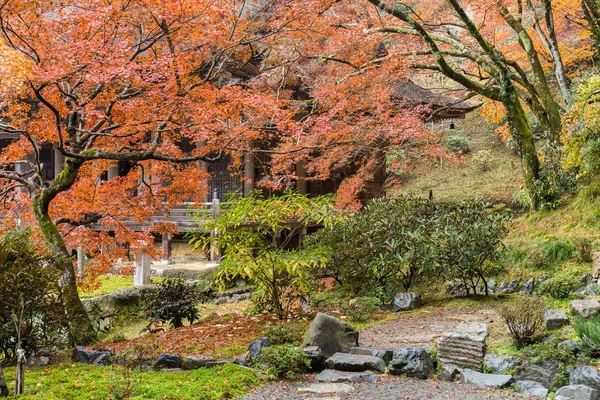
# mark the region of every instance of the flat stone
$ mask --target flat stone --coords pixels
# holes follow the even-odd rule
[[[387,366],[391,360],[393,356],[393,349],[388,349],[386,350],[367,347],[354,347],[350,350],[350,354],[367,355],[382,358]]]
[[[307,334],[302,347],[317,346],[321,349],[324,357],[329,357],[338,352],[349,352],[352,347],[358,346],[358,332],[349,325],[325,313],[318,313],[310,324]]]
[[[486,339],[489,333],[487,325],[482,323],[471,323],[463,322],[458,325],[453,332],[469,334],[476,336],[481,338]]]
[[[592,275],[592,279],[597,281],[600,277],[600,252],[593,253]]]
[[[563,312],[559,310],[547,310],[544,315],[544,321],[546,330],[556,330],[561,328],[564,326],[569,325],[570,321],[567,315]]]
[[[340,371],[361,372],[369,370],[380,372],[385,372],[386,365],[382,358],[372,356],[343,353],[336,353],[325,361],[327,368]]]
[[[576,385],[571,385],[565,386],[556,391],[555,396],[555,400],[599,400],[599,394],[597,390],[583,385],[578,384]]]
[[[560,371],[562,364],[545,360],[534,362],[518,367],[514,377],[519,380],[526,380],[538,382],[548,389],[553,389],[557,382],[557,375]]]
[[[418,308],[421,304],[421,297],[419,293],[413,292],[403,292],[396,294],[394,299],[393,306],[393,311],[395,312],[412,310]]]
[[[216,360],[212,357],[200,356],[196,356],[192,355],[184,358],[182,362],[182,368],[185,370],[194,370],[202,367],[206,367],[207,363],[213,362]]]
[[[343,383],[321,383],[317,384],[312,384],[308,386],[304,387],[298,388],[298,393],[328,394],[343,393],[348,393],[353,391],[354,389],[353,387],[347,384]]]
[[[464,369],[461,373],[461,382],[471,384],[483,388],[490,388],[499,389],[507,387],[511,385],[515,382],[514,378],[510,375],[489,374],[485,374],[474,371],[470,369]]]
[[[519,380],[514,385],[516,389],[519,393],[537,396],[544,398],[546,398],[548,394],[549,390],[544,387],[544,386],[537,382],[524,380]]]
[[[508,356],[501,356],[494,354],[485,354],[484,361],[484,366],[486,371],[490,371],[497,374],[504,374],[508,372],[508,370],[515,368],[519,362],[516,357]]]
[[[330,382],[334,383],[351,382],[368,382],[372,383],[377,381],[377,376],[371,372],[357,372],[339,371],[328,369],[324,370],[316,376],[316,380],[320,382]]]
[[[89,364],[103,366],[107,366],[112,364],[111,358],[112,354],[111,352],[105,351],[86,350],[81,346],[75,346],[72,355],[72,360],[86,364]]]
[[[575,368],[570,375],[570,385],[584,385],[595,389],[600,391],[600,376],[596,367],[590,366],[581,366]]]
[[[182,364],[182,360],[180,355],[176,354],[160,354],[153,365],[153,369],[157,370],[162,369],[172,369],[181,368]]]
[[[573,315],[579,315],[585,318],[589,318],[597,314],[600,309],[600,302],[597,300],[575,300],[570,302],[570,308]]]
[[[393,352],[393,357],[389,364],[389,370],[391,375],[405,375],[412,378],[427,379],[433,375],[434,369],[430,351],[426,348],[413,346],[414,347],[395,348]]]

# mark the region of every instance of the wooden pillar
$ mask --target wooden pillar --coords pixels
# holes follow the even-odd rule
[[[162,235],[162,243],[163,257],[163,261],[167,263],[171,263],[172,261],[172,239],[170,234],[166,233]]]
[[[107,180],[110,180],[118,176],[118,167],[119,166],[115,165],[111,167],[110,167],[107,172]]]
[[[77,270],[80,274],[84,272],[85,264],[85,253],[83,247],[84,246],[78,246],[77,249]]]
[[[214,238],[211,242],[210,251],[210,259],[211,263],[218,264],[220,261],[220,253],[216,239],[219,233],[215,230],[210,235]],[[219,206],[220,202],[217,196],[217,190],[215,189],[213,193],[213,197],[211,207],[212,214],[212,218],[216,220],[219,215]]]
[[[254,189],[255,179],[255,164],[254,155],[250,150],[244,154],[244,167],[243,165],[244,173],[244,182],[243,193],[244,197],[249,197],[252,193]]]
[[[137,248],[135,255],[134,266],[135,266],[134,281],[134,286],[139,286],[146,285],[151,283],[151,264],[152,260],[151,256],[142,250]]]
[[[61,172],[62,172],[64,163],[64,157],[62,153],[57,149],[54,149],[54,178],[56,179]]]
[[[304,162],[300,162],[296,164],[296,172],[297,180],[296,189],[298,193],[303,194],[307,194],[307,183],[306,179],[307,175],[306,167]]]

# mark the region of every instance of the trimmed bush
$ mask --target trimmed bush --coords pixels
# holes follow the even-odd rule
[[[469,142],[468,138],[458,135],[450,136],[445,140],[445,144],[448,149],[454,153],[467,154],[470,150]]]
[[[546,310],[542,299],[535,297],[522,297],[518,301],[504,306],[501,310],[501,315],[505,322],[509,330],[511,336],[517,348],[522,348],[540,341],[542,337],[544,322],[544,314]]]
[[[287,324],[280,324],[267,326],[263,332],[263,335],[269,338],[271,346],[284,345],[284,344],[301,345],[306,329],[303,325],[296,323],[289,323]]]
[[[262,364],[269,379],[289,378],[307,371],[310,365],[310,361],[302,348],[290,345],[280,345],[278,346],[271,346],[264,348],[258,357],[258,361]]]
[[[183,320],[187,319],[191,325],[198,317],[198,311],[196,306],[201,299],[200,293],[195,286],[187,284],[181,279],[172,278],[174,279],[167,279],[158,284],[152,295],[148,305],[149,317],[152,319],[158,319],[171,322],[174,328],[183,327]]]
[[[581,284],[578,277],[564,273],[556,275],[549,280],[542,283],[539,290],[541,294],[544,294],[556,299],[564,299],[569,298],[572,294]]]

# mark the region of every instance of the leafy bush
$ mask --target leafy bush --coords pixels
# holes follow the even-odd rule
[[[580,316],[575,317],[575,322],[574,329],[575,331],[582,341],[583,344],[594,354],[600,353],[600,315],[596,315],[589,320],[587,320]]]
[[[326,262],[327,255],[319,249],[295,249],[292,245],[306,226],[324,225],[329,226],[335,217],[332,197],[326,196],[313,198],[290,191],[281,196],[265,198],[259,194],[245,198],[234,198],[227,203],[227,209],[217,220],[201,220],[204,232],[220,232],[216,242],[224,254],[219,269],[215,275],[216,284],[223,288],[229,282],[239,277],[248,280],[258,288],[253,299],[260,310],[274,311],[279,319],[283,319],[292,304],[308,291],[308,286],[312,278],[311,269]],[[191,241],[195,247],[208,247],[214,239],[209,236],[199,233],[194,235]]]
[[[539,290],[541,294],[545,294],[556,299],[565,299],[570,297],[574,291],[578,289],[581,284],[579,278],[569,273],[565,272],[556,275],[541,284]]]
[[[13,358],[19,343],[28,356],[41,346],[47,347],[68,345],[64,341],[65,333],[62,329],[66,324],[59,283],[60,271],[56,266],[60,261],[48,257],[41,253],[33,246],[29,231],[7,233],[0,240],[0,352],[6,360]]]
[[[469,142],[468,138],[458,135],[454,135],[456,136],[451,136],[446,139],[445,143],[447,148],[451,151],[455,153],[465,154],[469,152],[470,150]]]
[[[357,323],[363,323],[369,321],[373,318],[374,313],[380,308],[381,304],[381,300],[376,297],[364,296],[352,300],[344,305],[343,311],[348,314],[350,322]]]
[[[481,150],[474,154],[472,158],[474,162],[482,173],[490,170],[493,165],[493,161],[492,152],[489,150]]]
[[[432,235],[434,220],[431,216],[434,211],[434,204],[426,200],[407,195],[391,200],[373,199],[362,210],[339,221],[334,225],[321,230],[309,236],[306,242],[310,248],[322,248],[331,254],[331,261],[317,271],[318,276],[333,278],[353,296],[378,294],[382,296],[382,300],[398,290],[408,290],[416,284],[427,271],[434,269],[433,246]]]
[[[311,364],[303,349],[299,347],[290,345],[280,345],[278,346],[271,346],[264,348],[258,357],[258,361],[262,364],[266,371],[267,376],[271,379],[290,378],[298,374],[305,373]]]
[[[570,240],[557,238],[551,238],[543,243],[539,248],[543,255],[549,263],[557,263],[566,261],[571,259],[575,251],[575,246]]]
[[[544,314],[546,310],[542,299],[535,297],[522,297],[516,302],[504,306],[501,310],[501,316],[505,321],[515,345],[520,348],[533,344],[541,340],[542,336],[544,319]]]
[[[171,279],[166,279],[158,284],[152,294],[147,307],[150,319],[158,319],[170,322],[175,328],[183,327],[183,320],[187,319],[191,325],[198,317],[198,311],[196,307],[201,298],[201,296],[196,286],[188,284],[181,279],[173,278]]]
[[[263,335],[269,338],[270,343],[272,346],[288,344],[299,346],[302,342],[306,329],[302,324],[296,323],[288,323],[284,324],[280,324],[267,326],[263,332]]]

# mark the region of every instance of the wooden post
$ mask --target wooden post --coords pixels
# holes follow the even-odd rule
[[[296,170],[297,180],[296,189],[298,193],[303,194],[307,194],[307,183],[306,179],[307,175],[305,163],[304,162],[300,162],[296,164]]]
[[[16,350],[17,354],[16,377],[15,382],[15,394],[20,395],[24,393],[24,382],[25,368],[24,370],[25,362],[25,350],[21,348],[19,342],[19,348]]]
[[[213,238],[211,242],[210,255],[210,259],[211,263],[217,264],[220,260],[220,256],[216,238],[217,238],[218,234],[215,228],[211,234]],[[213,198],[211,204],[212,217],[215,221],[219,215],[219,206],[220,202],[217,196],[217,190],[215,189],[213,193]]]
[[[244,173],[244,178],[243,193],[244,197],[249,197],[254,189],[255,173],[255,168],[254,155],[250,150],[244,154],[244,167],[243,165]]]
[[[119,166],[115,165],[111,167],[110,167],[107,172],[107,180],[110,180],[118,176],[118,167]]]
[[[63,169],[64,160],[64,156],[63,155],[58,149],[54,149],[54,178],[56,179]]]
[[[162,235],[162,247],[164,256],[163,260],[167,263],[171,263],[172,259],[172,240],[171,236],[167,233],[166,233]]]
[[[135,256],[134,264],[135,268],[134,281],[134,286],[139,286],[146,285],[151,283],[151,266],[152,258],[144,251],[140,249],[137,249]]]
[[[83,246],[78,246],[77,249],[77,270],[80,274],[84,272],[85,262],[85,255],[84,251]]]

